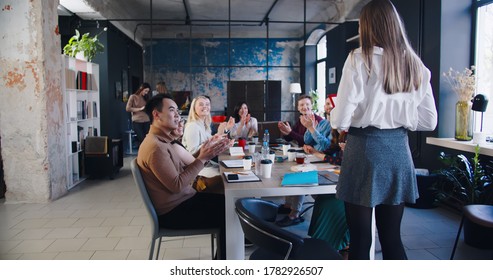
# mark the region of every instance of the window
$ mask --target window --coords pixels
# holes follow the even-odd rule
[[[493,0],[477,0],[476,27],[476,41],[475,60],[477,79],[477,93],[485,95],[490,100],[486,111],[483,116],[483,131],[489,134],[493,133],[493,61]],[[479,131],[481,124],[481,113],[476,113],[475,131]]]
[[[323,36],[317,44],[317,54],[316,85],[316,89],[318,93],[317,108],[320,115],[323,115],[323,106],[325,102],[326,94],[326,61],[327,53],[326,40],[326,36]]]

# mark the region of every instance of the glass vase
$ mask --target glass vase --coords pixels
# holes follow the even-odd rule
[[[468,101],[458,101],[456,104],[456,112],[455,135],[455,139],[461,141],[468,141],[472,140],[473,125],[472,118],[471,103]]]

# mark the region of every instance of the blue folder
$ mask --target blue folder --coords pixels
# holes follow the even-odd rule
[[[318,185],[318,172],[316,171],[307,171],[309,172],[304,172],[286,173],[283,178],[281,185],[284,186],[293,186]]]

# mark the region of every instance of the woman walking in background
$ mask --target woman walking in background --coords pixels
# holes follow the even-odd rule
[[[431,72],[425,67],[408,42],[401,20],[393,4],[388,0],[373,0],[363,8],[360,17],[360,47],[350,53],[345,63],[338,91],[337,104],[331,114],[331,126],[340,130],[349,129],[336,196],[345,202],[345,209],[351,240],[349,259],[369,259],[369,253],[372,240],[372,215],[374,207],[378,234],[382,249],[383,259],[408,259],[400,237],[400,228],[405,202],[414,203],[418,196],[415,171],[408,143],[407,131],[423,130],[428,131],[435,129],[437,122],[437,113],[430,83]]]
[[[126,107],[126,112],[131,112],[132,116],[132,127],[135,132],[137,136],[138,142],[138,146],[143,141],[150,128],[150,120],[148,116],[144,111],[147,101],[147,97],[151,89],[150,85],[147,83],[143,83],[138,89],[137,91],[132,94],[128,100]]]

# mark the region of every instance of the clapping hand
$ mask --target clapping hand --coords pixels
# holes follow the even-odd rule
[[[302,125],[308,129],[312,128],[315,129],[318,123],[315,118],[315,115],[312,113],[308,113],[310,114],[301,115],[300,117],[300,121]]]
[[[278,127],[281,133],[281,134],[285,135],[289,135],[289,134],[292,130],[290,126],[289,122],[278,122]]]
[[[245,126],[250,122],[251,116],[252,115],[249,114],[241,116],[241,121],[240,119],[241,124]]]
[[[200,160],[207,161],[213,158],[223,152],[227,150],[230,146],[230,140],[224,135],[215,135],[203,143],[201,149],[200,149],[198,157]]]

